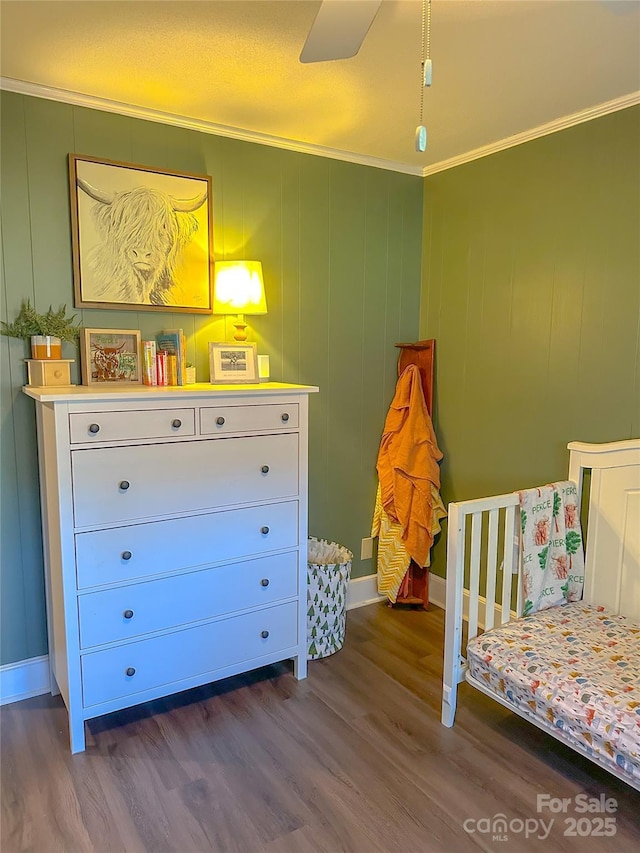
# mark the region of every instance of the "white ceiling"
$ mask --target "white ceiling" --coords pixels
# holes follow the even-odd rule
[[[424,93],[424,121],[429,133],[428,151],[421,155],[414,150],[414,131],[418,123],[421,73],[421,0],[385,0],[356,58],[317,64],[300,64],[298,57],[319,6],[318,0],[199,0],[2,0],[0,68],[5,88],[44,93],[24,83],[64,90],[46,94],[72,101],[81,95],[191,119],[211,130],[284,144],[325,153],[345,152],[345,158],[416,172],[431,171],[479,149],[490,150],[517,135],[535,135],[534,130],[577,113],[584,117],[640,100],[640,3],[635,0],[433,0],[432,27],[433,86]]]

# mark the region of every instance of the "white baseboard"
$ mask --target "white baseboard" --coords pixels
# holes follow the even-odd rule
[[[377,575],[373,574],[365,576],[351,579],[348,587],[346,608],[349,610],[381,601],[386,597],[377,593]]]
[[[443,578],[430,572],[429,577],[429,601],[436,606],[445,609],[446,601],[446,580]]]
[[[48,654],[5,665],[0,667],[0,706],[50,692],[50,680]]]
[[[385,600],[387,596],[378,594],[377,589],[377,574],[373,574],[356,578],[350,581],[347,594],[347,610],[353,609]],[[446,596],[446,580],[430,572],[429,581],[429,599],[432,604],[445,610]],[[465,615],[468,611],[468,591],[465,591]],[[482,599],[483,609],[481,609],[484,615],[484,599]]]

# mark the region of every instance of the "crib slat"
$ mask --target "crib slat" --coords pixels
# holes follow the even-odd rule
[[[478,622],[478,608],[480,565],[481,535],[482,523],[482,513],[477,512],[472,515],[470,566],[469,597],[469,607],[468,636],[469,640],[477,636]]]
[[[451,727],[454,720],[457,697],[457,687],[464,679],[466,663],[462,646],[463,605],[464,591],[464,554],[466,515],[460,509],[458,504],[452,502],[448,509],[447,554],[446,601],[445,624],[445,645],[444,650],[442,720],[444,726]]]
[[[499,513],[499,509],[494,509],[489,512],[489,524],[487,554],[487,574],[486,597],[484,626],[486,631],[490,629],[494,626],[495,616],[495,601],[497,562],[498,533]]]
[[[522,616],[523,606],[523,591],[522,584],[523,580],[522,575],[522,555],[519,534],[515,534],[518,536],[517,545],[514,540],[514,566],[517,566],[518,570],[517,592],[516,609],[516,614],[518,618]],[[520,517],[518,511],[516,510],[515,518],[516,520],[516,525],[520,525]],[[517,526],[516,530],[520,530]]]
[[[506,508],[505,521],[504,552],[503,561],[504,570],[503,574],[501,623],[504,624],[510,620],[512,574],[514,563],[514,549],[513,545],[514,539],[516,507],[512,506]]]

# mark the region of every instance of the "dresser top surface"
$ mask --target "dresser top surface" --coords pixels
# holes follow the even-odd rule
[[[312,386],[275,382],[266,382],[257,384],[223,384],[215,385],[204,383],[186,386],[153,386],[137,385],[124,387],[117,385],[102,387],[77,385],[57,387],[24,386],[22,390],[28,396],[39,402],[76,402],[115,401],[119,400],[132,401],[149,401],[172,400],[183,398],[214,400],[230,397],[267,397],[291,393],[299,395],[314,393],[320,389],[316,386]]]

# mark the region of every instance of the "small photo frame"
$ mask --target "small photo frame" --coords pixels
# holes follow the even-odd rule
[[[118,385],[134,385],[142,383],[141,359],[141,334],[139,330],[123,330],[82,328],[81,333],[81,365],[83,385],[91,386]]]
[[[259,381],[256,343],[239,343],[209,342],[210,380],[212,384],[255,383]]]

